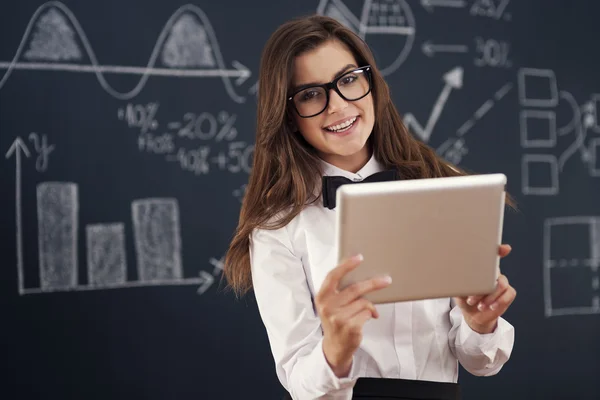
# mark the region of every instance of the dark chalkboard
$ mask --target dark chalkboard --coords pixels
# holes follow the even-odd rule
[[[517,328],[513,357],[498,375],[483,379],[460,373],[466,399],[600,399],[600,122],[600,85],[597,17],[600,7],[597,1],[423,0],[200,1],[196,2],[157,0],[43,2],[27,0],[4,3],[0,15],[0,148],[5,156],[0,172],[2,261],[1,286],[3,359],[6,398],[216,399],[243,398],[279,399],[283,392],[276,378],[268,342],[252,294],[240,300],[221,290],[222,259],[237,222],[240,201],[252,165],[259,56],[266,39],[279,24],[293,17],[317,12],[333,16],[350,26],[369,43],[390,86],[396,104],[412,132],[452,162],[476,172],[504,172],[521,211],[507,214],[504,239],[514,250],[501,264],[519,296],[505,316]]]

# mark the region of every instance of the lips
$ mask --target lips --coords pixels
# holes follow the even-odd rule
[[[338,121],[323,128],[326,130],[333,133],[342,132],[347,130],[351,128],[356,122],[358,118],[358,116],[353,116]]]

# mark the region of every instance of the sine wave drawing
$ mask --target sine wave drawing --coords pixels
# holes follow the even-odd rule
[[[206,14],[197,6],[190,4],[184,5],[177,9],[166,22],[158,37],[146,66],[101,65],[84,31],[74,14],[63,3],[56,1],[49,1],[40,6],[31,17],[12,61],[0,61],[0,71],[5,70],[4,74],[0,76],[0,90],[16,70],[55,71],[85,73],[93,73],[104,90],[117,99],[131,99],[140,93],[150,76],[157,76],[187,78],[197,78],[220,77],[228,94],[235,103],[244,103],[245,97],[236,94],[235,87],[244,83],[251,76],[251,71],[238,61],[231,61],[232,68],[227,68],[222,56],[214,30]],[[105,74],[117,74],[140,75],[140,80],[131,90],[122,92],[114,89],[107,81]]]

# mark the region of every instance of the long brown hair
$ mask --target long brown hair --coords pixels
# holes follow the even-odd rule
[[[359,66],[371,65],[373,85],[372,91],[375,113],[374,127],[369,139],[369,144],[376,158],[387,168],[396,168],[404,179],[428,178],[467,175],[466,171],[447,162],[432,149],[412,136],[405,126],[392,101],[388,87],[376,65],[372,54],[366,43],[350,30],[334,19],[328,17],[314,15],[309,17],[297,18],[283,24],[274,32],[265,45],[260,64],[255,149],[252,168],[242,204],[238,226],[225,258],[224,277],[236,294],[243,295],[252,288],[249,253],[250,235],[255,228],[275,229],[286,225],[308,204],[315,202],[321,196],[313,191],[321,178],[320,163],[315,151],[300,135],[292,131],[286,98],[291,81],[294,58],[302,53],[316,48],[329,40],[338,40],[345,44],[353,54]]]

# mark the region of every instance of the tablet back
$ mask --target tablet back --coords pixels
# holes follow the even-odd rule
[[[421,299],[471,295],[491,293],[495,289],[499,261],[498,248],[501,242],[504,213],[506,176],[502,174],[486,174],[480,175],[369,183],[346,184],[339,188],[336,195],[336,241],[338,261],[361,252],[365,258],[360,266],[345,276],[341,283],[342,288],[352,283],[379,275],[388,274],[392,276],[392,285],[363,296],[375,303],[385,303]]]

